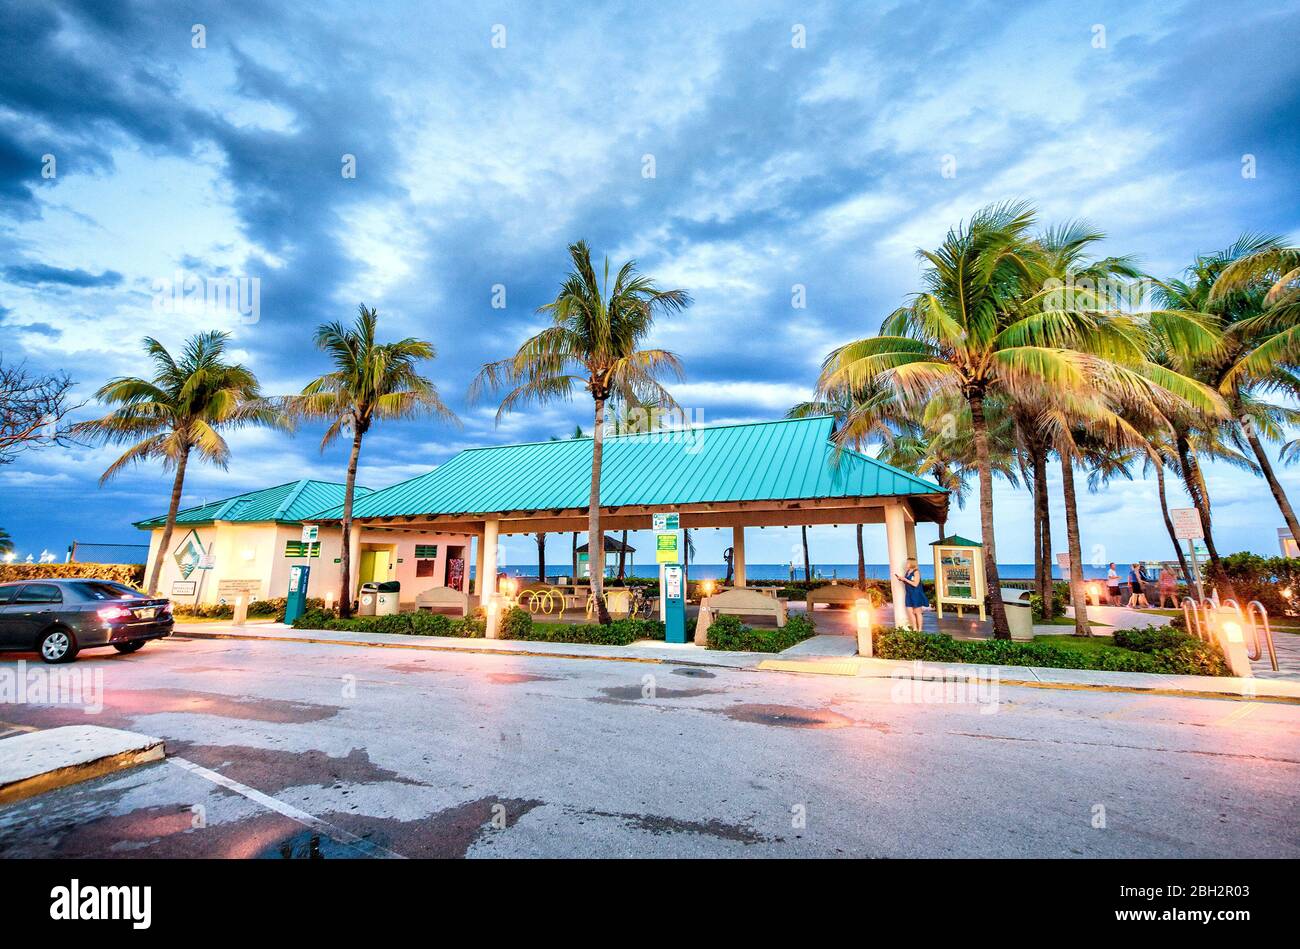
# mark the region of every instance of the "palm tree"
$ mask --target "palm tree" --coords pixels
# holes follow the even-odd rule
[[[985,405],[989,397],[1003,394],[1014,401],[1029,389],[1078,388],[1085,382],[1073,354],[1059,347],[1064,335],[1060,322],[1015,314],[1016,301],[1033,285],[1034,249],[1028,236],[1035,220],[1032,208],[1020,202],[982,208],[968,223],[949,232],[940,249],[917,253],[928,265],[923,278],[926,289],[885,320],[880,335],[851,342],[831,352],[824,364],[818,389],[829,394],[843,388],[879,384],[892,388],[904,405],[916,411],[936,395],[958,393],[970,413],[980,491],[981,523],[995,637],[1010,639],[1006,613],[1001,601],[993,518],[992,471]]]
[[[575,390],[586,389],[595,404],[588,520],[589,561],[594,565],[604,564],[603,536],[600,525],[600,481],[607,401],[613,398],[629,408],[650,404],[676,409],[676,403],[657,379],[664,373],[683,378],[679,357],[665,350],[640,348],[658,315],[679,312],[691,303],[687,290],[661,290],[628,260],[611,280],[609,260],[605,260],[603,280],[597,276],[587,244],[581,240],[568,248],[573,267],[555,299],[538,310],[551,316],[554,323],[523,343],[513,357],[484,365],[471,388],[471,400],[484,390],[511,387],[500,403],[497,418],[521,405],[571,399]],[[603,594],[603,570],[591,569],[592,590],[601,624],[610,622]]]
[[[12,553],[15,549],[15,545],[11,536],[5,528],[0,528],[0,555]]]
[[[1300,414],[1290,407],[1267,403],[1260,395],[1275,392],[1293,399],[1300,394],[1300,378],[1292,371],[1300,351],[1300,248],[1285,247],[1279,237],[1245,235],[1219,255],[1206,259],[1198,269],[1213,281],[1208,300],[1212,312],[1223,317],[1225,347],[1217,366],[1220,389],[1240,424],[1231,428],[1230,437],[1243,451],[1248,445],[1293,537],[1300,537],[1300,527],[1291,504],[1278,479],[1260,436],[1274,442],[1282,439],[1286,427],[1300,421]]]
[[[156,594],[163,560],[170,546],[191,454],[226,469],[231,452],[221,432],[247,425],[286,425],[282,417],[262,399],[256,376],[243,365],[224,361],[228,334],[216,331],[197,334],[186,341],[178,359],[157,339],[146,337],[142,343],[155,369],[151,378],[115,377],[96,392],[96,400],[115,408],[103,417],[73,425],[73,432],[105,444],[127,444],[131,446],[100,476],[101,485],[135,463],[157,459],[174,474],[167,516],[147,584],[147,593]]]
[[[545,547],[546,541],[546,532],[540,531],[535,533],[535,538],[537,546],[538,568],[538,581],[545,584],[546,576]]]
[[[340,614],[344,617],[350,616],[352,597],[350,564],[352,516],[357,469],[363,438],[377,420],[415,417],[431,413],[448,422],[460,424],[452,411],[443,403],[433,382],[419,374],[419,362],[436,358],[436,350],[430,342],[409,337],[387,344],[376,340],[377,311],[361,304],[352,327],[336,321],[317,326],[314,343],[328,355],[334,369],[309,383],[300,394],[281,400],[288,413],[329,423],[321,441],[321,452],[342,434],[350,435],[351,439],[342,516]]]

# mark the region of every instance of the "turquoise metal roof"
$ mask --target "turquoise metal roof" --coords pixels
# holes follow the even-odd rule
[[[211,523],[215,521],[297,523],[310,519],[311,515],[327,507],[341,506],[345,491],[345,484],[304,479],[186,509],[178,513],[176,524],[192,526]],[[142,529],[151,529],[165,525],[166,515],[135,522],[135,526]],[[360,498],[371,493],[371,489],[357,485],[354,498]]]
[[[601,480],[601,507],[636,505],[673,506],[697,503],[947,494],[940,486],[851,450],[838,450],[831,442],[833,421],[830,416],[614,436],[605,438]],[[464,450],[433,471],[370,494],[354,504],[353,517],[367,518],[419,515],[480,514],[587,507],[590,489],[592,438],[584,438]],[[342,513],[340,505],[317,513],[318,519],[338,519]]]

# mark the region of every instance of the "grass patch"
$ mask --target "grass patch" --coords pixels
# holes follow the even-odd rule
[[[1052,634],[1035,636],[1033,642],[1059,649],[1078,652],[1084,654],[1094,654],[1100,651],[1119,648],[1115,646],[1111,637],[1086,637],[1071,635],[1058,635]]]
[[[1076,624],[1073,618],[1057,616],[1050,619],[1043,619],[1035,618],[1034,625],[1044,625],[1072,627]],[[1110,624],[1108,624],[1093,620],[1088,620],[1088,626],[1098,628],[1110,628]]]

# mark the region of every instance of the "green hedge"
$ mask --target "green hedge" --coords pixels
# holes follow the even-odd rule
[[[0,563],[0,582],[47,579],[72,579],[76,578],[97,579],[121,583],[140,589],[144,587],[144,564],[103,564],[83,562],[49,563],[14,563]]]
[[[595,624],[574,625],[559,623],[536,623],[527,611],[515,607],[503,617],[502,626],[503,638],[524,641],[625,646],[639,640],[653,639],[662,640],[666,637],[662,621],[632,618],[616,620],[607,625]]]
[[[790,615],[782,628],[752,628],[743,624],[738,617],[725,614],[718,617],[709,627],[706,634],[707,648],[716,650],[777,653],[815,635],[815,624],[810,618],[800,615]]]
[[[472,617],[462,619],[432,612],[412,612],[378,616],[355,616],[348,619],[340,619],[335,612],[317,608],[307,610],[294,621],[293,626],[297,629],[319,629],[362,632],[397,635],[447,636],[465,638],[482,638],[486,632],[482,621]]]
[[[991,665],[1032,666],[1113,671],[1222,676],[1231,675],[1219,645],[1160,628],[1127,631],[1127,641],[1141,643],[1145,648],[1141,649],[1112,646],[1086,652],[1067,650],[1039,643],[1002,640],[958,641],[947,635],[931,635],[900,629],[877,631],[874,640],[876,657],[888,659],[956,662]]]
[[[177,603],[176,612],[179,617],[213,618],[233,618],[234,612],[233,604],[191,604]],[[283,623],[287,603],[285,597],[253,600],[249,605],[247,615],[253,617],[273,616]],[[309,598],[306,604],[308,610],[324,610],[324,600],[319,598]]]

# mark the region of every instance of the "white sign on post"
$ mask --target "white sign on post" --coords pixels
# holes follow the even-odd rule
[[[318,525],[313,525],[303,524],[302,529],[301,541],[304,545],[316,542],[318,539]]]
[[[1171,509],[1169,513],[1174,526],[1175,538],[1182,540],[1195,540],[1204,538],[1204,533],[1198,511],[1194,508],[1186,508],[1182,509]]]
[[[1056,554],[1058,566],[1061,571],[1063,580],[1067,582],[1071,581],[1070,561],[1069,552]]]
[[[679,529],[679,514],[674,512],[652,513],[652,524],[653,528],[656,532],[669,531],[675,531]]]

